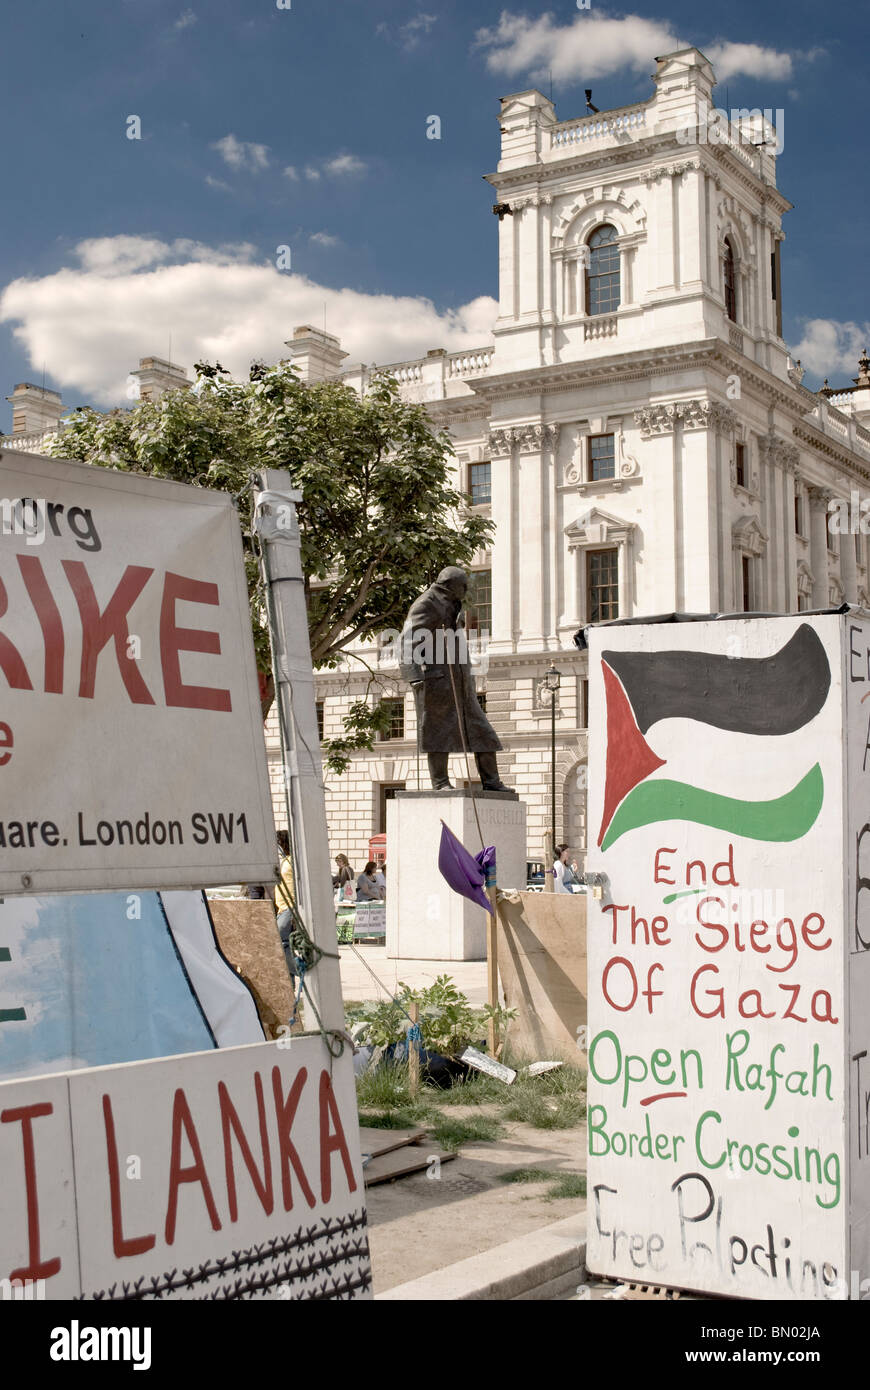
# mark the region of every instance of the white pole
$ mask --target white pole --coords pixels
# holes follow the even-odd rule
[[[292,488],[290,476],[284,471],[264,470],[259,475],[260,490],[255,495],[255,528],[262,546],[265,585],[268,591],[275,694],[286,735],[285,769],[296,863],[296,902],[311,940],[327,953],[305,979],[325,1029],[345,1031],[320,746],[316,715],[315,692],[301,560],[301,548],[296,505],[303,495]],[[305,1018],[306,1029],[317,1027],[315,1019]]]

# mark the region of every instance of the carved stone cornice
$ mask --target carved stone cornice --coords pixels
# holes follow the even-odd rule
[[[640,427],[642,439],[672,433],[677,423],[681,423],[685,429],[716,429],[724,433],[733,432],[738,421],[735,411],[719,402],[700,399],[657,404],[634,411],[635,423]]]
[[[514,212],[522,210],[528,207],[550,206],[553,201],[553,193],[541,193],[518,198],[513,201],[511,205]]]
[[[700,158],[696,158],[676,163],[660,166],[645,173],[641,178],[648,187],[666,177],[676,177],[687,171],[700,169],[702,165]]]
[[[522,453],[540,452],[546,449],[554,450],[557,446],[560,427],[558,423],[530,424],[522,426],[492,429],[489,436],[490,449],[492,456],[509,456],[514,446]]]

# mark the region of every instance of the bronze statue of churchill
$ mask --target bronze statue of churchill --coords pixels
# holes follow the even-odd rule
[[[448,772],[449,753],[466,750],[474,754],[484,791],[509,791],[499,778],[496,754],[503,746],[481,707],[474,688],[464,624],[463,603],[468,587],[467,573],[453,565],[442,570],[436,581],[411,605],[402,634],[400,673],[414,689],[418,726],[419,749],[427,754],[432,785],[437,790],[450,787]]]

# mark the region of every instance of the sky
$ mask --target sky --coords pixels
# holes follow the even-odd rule
[[[599,0],[545,5],[465,0],[227,0],[29,0],[4,14],[4,70],[0,98],[7,162],[0,251],[0,432],[12,429],[8,396],[16,382],[31,381],[62,391],[65,406],[127,404],[128,374],[144,356],[168,357],[186,367],[204,357],[244,376],[251,359],[278,360],[296,325],[313,324],[339,336],[351,362],[382,365],[418,357],[429,349],[482,347],[490,337],[497,291],[497,223],[491,213],[493,190],[482,179],[499,160],[498,98],[533,85],[552,95],[559,121],[585,115],[585,86],[601,110],[648,99],[655,56],[694,44],[707,54],[717,71],[716,105],[780,110],[779,187],[796,207],[786,218],[782,268],[785,340],[807,370],[806,386],[849,384],[870,331],[870,309],[863,275],[868,221],[866,56],[870,38],[870,7],[840,0],[733,0],[726,6],[700,6],[693,0],[638,0],[621,9]]]

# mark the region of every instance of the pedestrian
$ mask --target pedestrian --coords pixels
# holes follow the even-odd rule
[[[335,866],[336,872],[332,878],[332,887],[340,889],[340,897],[345,897],[345,884],[349,883],[353,884],[353,870],[347,862],[347,855],[335,855]]]
[[[558,845],[556,849],[556,856],[553,868],[555,879],[554,891],[560,893],[574,893],[573,885],[579,883],[579,879],[570,862],[570,850],[568,845]]]
[[[375,879],[375,875],[377,867],[375,861],[369,861],[357,879],[357,888],[356,899],[357,903],[381,900],[380,889]]]
[[[379,888],[381,899],[385,901],[386,895],[386,862],[383,862],[376,870],[375,877],[375,881]]]
[[[279,866],[279,880],[274,889],[274,901],[277,914],[287,908],[294,895],[294,885],[292,863],[290,852],[289,833],[285,830],[279,830],[276,837],[280,853]]]

